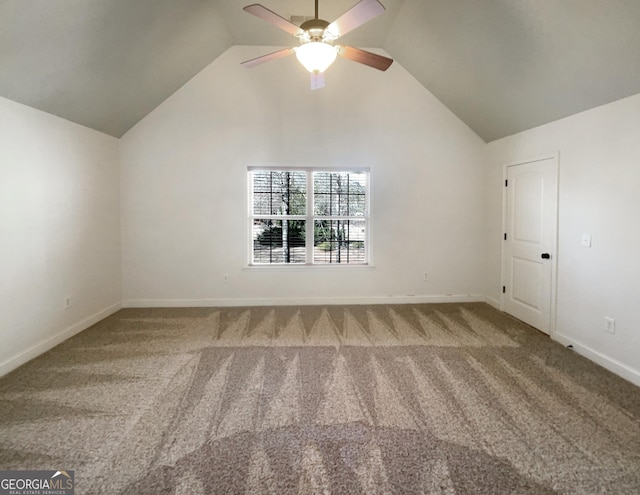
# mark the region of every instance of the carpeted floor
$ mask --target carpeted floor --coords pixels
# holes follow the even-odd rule
[[[167,309],[124,309],[0,380],[0,469],[74,469],[77,494],[323,493],[528,494],[567,493],[640,494],[640,389],[556,344],[524,324],[484,304],[453,304],[445,305],[411,305]]]

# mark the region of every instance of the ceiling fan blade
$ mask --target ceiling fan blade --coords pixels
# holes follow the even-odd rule
[[[259,4],[252,4],[243,8],[243,10],[271,23],[277,27],[293,35],[299,35],[303,33],[302,29],[274,12]]]
[[[385,7],[377,0],[362,0],[328,26],[327,29],[335,38],[342,36],[381,14],[385,11]]]
[[[325,80],[324,73],[311,73],[311,90],[322,89],[325,85]]]
[[[347,46],[341,46],[338,53],[343,57],[350,60],[375,68],[382,71],[386,71],[390,67],[393,62],[393,59],[363,50]]]
[[[281,50],[275,52],[252,59],[242,62],[241,65],[250,68],[272,60],[282,58],[294,52],[294,48],[289,48]]]

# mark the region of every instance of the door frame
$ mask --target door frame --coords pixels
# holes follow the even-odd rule
[[[551,159],[555,166],[556,187],[555,204],[555,209],[552,220],[553,222],[552,230],[553,234],[553,255],[551,259],[551,294],[549,324],[549,336],[554,339],[556,331],[557,305],[557,286],[558,254],[559,204],[560,177],[559,173],[560,157],[559,151],[552,153],[506,163],[503,166],[502,189],[502,228],[501,235],[506,232],[507,224],[507,187],[504,186],[508,176],[508,168],[516,166]],[[506,251],[505,241],[501,240],[501,275],[500,279],[501,287],[506,285]],[[505,302],[506,294],[500,290],[500,310],[505,312]]]

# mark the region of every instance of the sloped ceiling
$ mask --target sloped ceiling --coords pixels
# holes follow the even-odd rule
[[[640,0],[382,0],[388,12],[340,39],[346,45],[384,49],[487,142],[640,92]],[[251,1],[227,0],[4,0],[0,2],[0,95],[98,130],[119,137],[228,48],[234,44],[276,46],[294,45],[296,40],[263,21],[241,11]],[[315,3],[311,0],[258,0],[280,15],[312,15]],[[331,21],[350,8],[356,0],[320,0],[320,17]]]

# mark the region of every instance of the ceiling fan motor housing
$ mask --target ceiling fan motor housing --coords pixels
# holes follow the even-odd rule
[[[310,19],[301,24],[300,28],[305,32],[303,36],[311,41],[328,41],[325,39],[326,29],[330,23],[324,20],[320,19]]]

